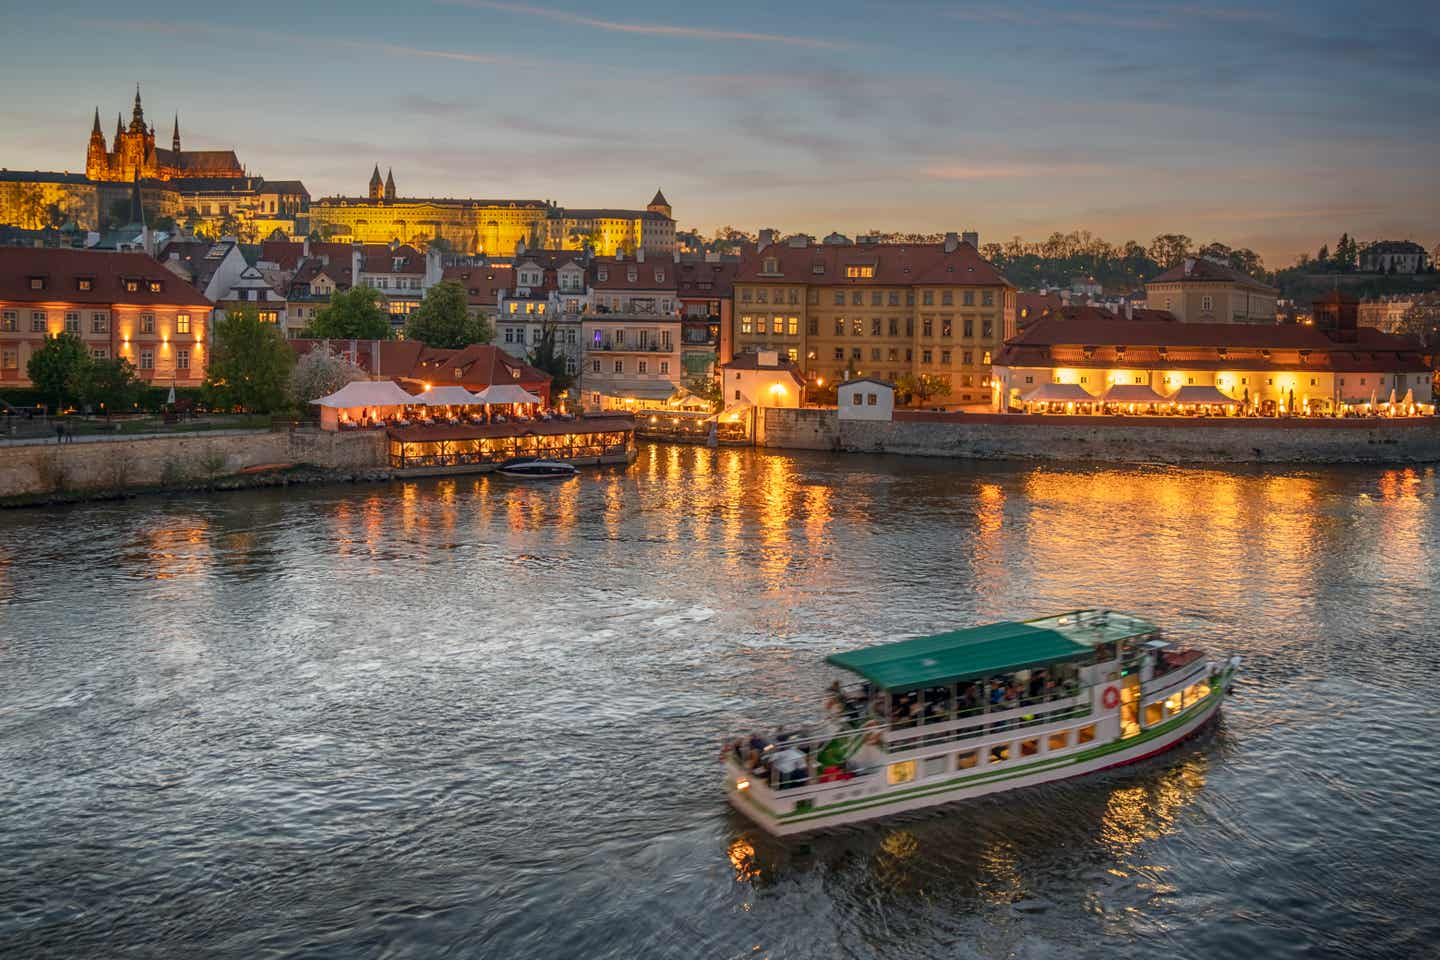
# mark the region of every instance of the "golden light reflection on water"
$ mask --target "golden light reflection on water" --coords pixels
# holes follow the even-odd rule
[[[977,860],[976,894],[982,899],[995,904],[1011,904],[1023,898],[1025,887],[1023,878],[1017,866],[1022,852],[1015,842],[1003,837],[992,837],[982,849]]]
[[[213,554],[208,539],[209,522],[199,517],[177,518],[168,526],[148,529],[143,536],[143,560],[146,572],[155,580],[168,580],[180,577],[197,577],[210,570]]]
[[[760,879],[761,871],[756,858],[756,851],[753,845],[744,837],[738,837],[729,844],[727,852],[734,874],[736,883],[748,883]]]
[[[760,571],[766,587],[772,592],[784,592],[790,584],[788,572],[793,547],[789,536],[792,520],[792,501],[793,479],[789,473],[790,459],[781,457],[769,457],[758,472],[760,537],[762,548]]]
[[[1101,822],[1101,840],[1115,860],[1126,862],[1136,848],[1145,843],[1159,839],[1173,832],[1183,809],[1194,802],[1205,783],[1208,762],[1205,754],[1196,752],[1146,782],[1117,787],[1110,793]]]

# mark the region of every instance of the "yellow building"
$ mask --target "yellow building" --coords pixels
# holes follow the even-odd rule
[[[773,349],[798,364],[808,382],[821,386],[864,375],[894,381],[906,374],[944,377],[952,387],[945,403],[989,402],[992,357],[1016,325],[1016,293],[1013,285],[979,254],[975,246],[950,233],[942,244],[814,244],[804,237],[762,247],[744,258],[733,282],[732,333],[722,351],[722,361],[750,352]]]
[[[1279,290],[1227,265],[1203,258],[1187,258],[1180,264],[1161,274],[1146,284],[1147,308],[1168,311],[1180,322],[1274,324],[1276,317],[1276,302]]]
[[[653,255],[673,256],[676,248],[676,231],[671,206],[662,191],[658,191],[644,210],[552,208],[544,224],[546,245],[551,249],[580,250],[589,245],[597,256],[633,255],[641,250]]]

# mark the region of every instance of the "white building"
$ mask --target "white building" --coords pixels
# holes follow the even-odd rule
[[[677,289],[677,272],[673,257],[648,258],[642,248],[632,260],[621,257],[595,257],[589,266],[589,308],[582,316],[583,361],[581,390],[586,409],[644,409],[663,405],[682,389],[684,372],[681,360],[681,322]]]
[[[738,407],[800,407],[805,380],[798,365],[775,350],[762,350],[739,355],[721,366],[722,397],[726,411]]]
[[[844,420],[888,421],[893,420],[895,385],[888,381],[872,378],[860,378],[843,382],[837,389],[838,418]]]

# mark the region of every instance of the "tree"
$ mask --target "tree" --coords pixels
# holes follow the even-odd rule
[[[540,340],[529,353],[527,360],[529,364],[551,376],[551,399],[568,393],[577,378],[567,370],[567,357],[556,349],[556,326],[552,323],[546,323],[543,328]]]
[[[1262,280],[1268,280],[1268,275],[1263,260],[1259,254],[1248,248],[1238,248],[1230,251],[1228,259],[1231,267],[1249,276]]]
[[[409,315],[405,329],[405,339],[419,341],[436,348],[459,348],[475,343],[487,343],[493,340],[493,328],[482,316],[471,316],[468,309],[466,289],[456,281],[443,281],[428,290],[421,305]]]
[[[289,391],[292,402],[302,411],[308,410],[310,402],[336,392],[350,382],[366,378],[365,372],[349,360],[321,344],[297,360],[290,374]]]
[[[1233,250],[1226,244],[1216,241],[1212,241],[1199,249],[1197,256],[1218,260],[1224,262],[1229,262]]]
[[[1358,245],[1347,233],[1343,233],[1337,244],[1333,260],[1341,271],[1352,271],[1356,268],[1358,261]]]
[[[1154,237],[1148,249],[1148,256],[1164,269],[1169,269],[1179,264],[1190,255],[1193,242],[1188,236],[1177,234],[1165,234]]]
[[[225,409],[238,408],[255,413],[269,413],[286,407],[290,373],[295,361],[294,354],[276,324],[261,321],[255,308],[247,305],[226,312],[225,317],[216,323],[204,390],[205,399],[214,407]]]
[[[434,250],[443,255],[453,254],[453,247],[447,239],[440,235],[436,235],[429,240],[427,244],[427,250]]]
[[[80,402],[99,410],[103,410],[108,420],[115,411],[133,409],[144,396],[147,385],[138,378],[134,366],[125,358],[90,359],[77,376],[77,394]]]
[[[906,373],[897,379],[897,392],[906,397],[912,397],[922,405],[931,398],[948,396],[952,390],[948,378],[938,375],[923,373],[918,375]]]
[[[27,373],[34,387],[48,400],[52,401],[56,412],[64,408],[65,400],[78,400],[87,368],[91,361],[88,351],[77,335],[62,332],[54,336],[47,336],[42,347],[33,353],[27,364]]]
[[[355,286],[346,291],[336,291],[332,294],[330,304],[317,312],[308,328],[311,336],[319,338],[344,339],[390,339],[391,327],[388,315],[380,306],[380,293],[367,286]]]
[[[693,374],[685,380],[685,388],[696,397],[707,402],[713,412],[719,412],[723,405],[723,390],[719,378],[713,375],[699,374]]]

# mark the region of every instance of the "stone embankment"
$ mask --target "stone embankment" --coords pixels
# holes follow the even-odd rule
[[[376,432],[359,433],[235,431],[112,439],[96,442],[17,444],[0,447],[0,505],[28,505],[125,496],[143,492],[243,488],[327,482],[371,482],[391,478],[386,464],[384,435]]]
[[[1440,462],[1440,418],[1311,420],[1307,419],[1219,418],[1055,417],[988,414],[928,414],[897,411],[895,421],[839,421],[835,409],[766,409],[762,445],[770,447],[991,460],[1054,460],[1082,462],[1208,464],[1225,463],[1408,464]]]

